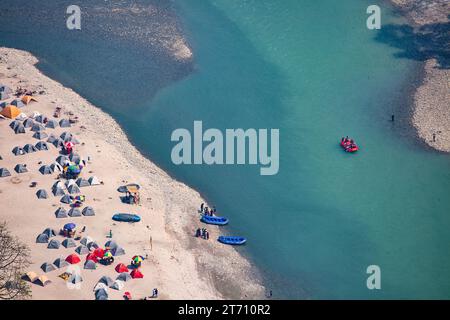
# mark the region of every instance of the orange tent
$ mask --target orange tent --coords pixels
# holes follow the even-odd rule
[[[23,96],[21,100],[26,104],[30,103],[32,101],[38,102],[36,101],[38,100],[33,97],[28,95],[24,95],[26,96]]]
[[[8,118],[13,119],[20,115],[21,114],[21,110],[15,106],[11,105],[7,105],[2,111],[1,114],[4,116]]]

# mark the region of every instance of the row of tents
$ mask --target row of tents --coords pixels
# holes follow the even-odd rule
[[[31,144],[27,144],[23,147],[21,147],[17,146],[13,148],[12,153],[16,156],[24,155],[28,153],[33,153],[39,151],[48,151],[49,149],[48,144],[42,141],[40,141],[35,145]]]

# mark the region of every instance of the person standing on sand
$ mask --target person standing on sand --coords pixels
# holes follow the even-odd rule
[[[436,133],[433,133],[433,142],[436,142]]]
[[[204,203],[201,203],[200,209],[201,213],[202,211],[203,213]]]

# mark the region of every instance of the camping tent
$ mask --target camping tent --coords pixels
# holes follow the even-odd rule
[[[79,254],[82,255],[87,254],[89,253],[89,249],[84,245],[81,245],[77,247],[75,251]]]
[[[60,127],[64,128],[69,127],[71,127],[70,121],[66,119],[61,119],[59,123]]]
[[[113,256],[118,256],[125,255],[125,251],[122,247],[118,246],[119,247],[116,247],[112,249],[111,250],[111,254],[112,252]]]
[[[52,134],[50,134],[48,139],[47,140],[48,143],[52,143],[52,144],[58,139]]]
[[[21,148],[17,146],[12,150],[12,153],[16,156],[20,155],[24,155],[26,152]]]
[[[121,263],[119,263],[115,268],[116,272],[121,273],[125,273],[129,272],[129,270],[125,264]]]
[[[72,199],[70,195],[65,195],[61,198],[60,202],[61,201],[62,203],[69,204],[72,202]]]
[[[53,264],[45,262],[45,263],[42,264],[41,267],[42,270],[47,273],[53,271],[57,269]]]
[[[8,118],[13,119],[20,115],[21,113],[20,108],[19,110],[16,106],[10,105],[8,105],[2,110],[1,115]]]
[[[72,274],[69,279],[68,281],[73,284],[76,284],[82,282],[83,280],[81,276],[82,275],[76,274]]]
[[[26,118],[28,119],[24,120],[23,124],[25,128],[30,128],[34,125],[34,121],[30,118]]]
[[[111,278],[107,276],[104,276],[97,282],[102,283],[109,287],[112,285],[113,285],[114,281]]]
[[[5,100],[10,98],[10,95],[8,93],[1,91],[0,94],[0,100]]]
[[[118,247],[118,245],[116,241],[112,240],[108,240],[105,244],[105,248],[109,248],[110,249]]]
[[[35,121],[40,123],[43,124],[47,121],[48,121],[48,118],[43,115],[40,115],[36,117],[35,120]]]
[[[37,102],[37,99],[34,97],[27,95],[26,95],[22,97],[22,102],[26,104],[28,104],[32,101]]]
[[[14,169],[17,173],[24,173],[28,172],[26,165],[22,164],[17,164]]]
[[[45,127],[42,124],[38,123],[34,123],[31,129],[31,131],[35,132],[44,131],[45,131]]]
[[[71,137],[72,139],[72,134],[68,132],[63,132],[60,136],[61,139],[65,141],[65,142],[70,141]]]
[[[64,145],[64,141],[62,139],[58,138],[56,139],[52,142],[55,147],[58,148],[63,146]]]
[[[67,262],[71,264],[76,264],[80,262],[81,260],[78,255],[74,254],[70,254],[72,255],[69,255],[66,259]]]
[[[108,286],[107,286],[103,283],[98,282],[95,286],[93,290],[94,292],[100,289],[104,289],[107,290],[108,288]]]
[[[15,120],[11,122],[9,126],[10,126],[11,129],[15,130],[18,126],[22,124],[20,121],[16,120]]]
[[[91,260],[87,260],[84,265],[84,269],[93,270],[95,270],[97,266],[95,262]]]
[[[43,275],[41,276],[40,276],[33,282],[44,287],[52,282],[45,276]]]
[[[89,253],[86,258],[86,260],[91,260],[95,262],[98,262],[98,257],[93,253]]]
[[[112,286],[110,287],[113,289],[117,290],[121,290],[123,289],[125,285],[123,281],[119,280],[116,280]]]
[[[63,258],[58,258],[54,261],[54,265],[58,268],[60,268],[68,266],[70,264]]]
[[[16,118],[16,120],[24,121],[24,120],[28,118],[28,117],[25,113],[21,112]]]
[[[76,184],[72,184],[74,185],[70,185],[67,189],[69,194],[79,194],[81,192],[79,188]]]
[[[94,241],[91,237],[87,236],[85,237],[83,237],[80,242],[82,245],[86,246],[90,243]]]
[[[100,185],[100,181],[99,180],[96,176],[93,176],[88,179],[88,180],[91,186],[98,185]]]
[[[96,300],[108,300],[108,294],[106,289],[102,288],[99,289],[95,291],[95,296]]]
[[[129,273],[125,272],[122,273],[115,279],[120,280],[126,282],[132,279],[132,278]]]
[[[53,171],[55,171],[57,168],[61,173],[63,170],[63,169],[61,165],[60,165],[56,162],[55,162],[50,165],[50,166]]]
[[[95,212],[93,208],[88,206],[83,209],[82,214],[85,216],[95,216]]]
[[[133,279],[137,279],[145,277],[144,276],[139,269],[133,269],[130,274]]]
[[[64,183],[67,188],[72,185],[76,184],[74,179],[68,179],[68,181],[67,179],[65,183]]]
[[[39,141],[35,146],[36,149],[40,151],[45,151],[49,150],[48,146],[45,142],[41,141]]]
[[[76,181],[76,183],[80,188],[82,187],[86,187],[90,186],[90,184],[88,180],[80,178],[79,177]]]
[[[42,140],[48,137],[48,136],[45,132],[41,131],[37,131],[39,132],[35,132],[35,135],[34,133],[33,138],[40,140]]]
[[[69,163],[70,161],[68,157],[63,155],[61,155],[57,157],[56,162],[63,166]]]
[[[49,241],[49,236],[47,234],[41,233],[43,234],[39,234],[36,239],[36,243],[48,243]]]
[[[82,215],[79,209],[77,208],[71,208],[68,213],[69,216],[72,217],[81,217]]]
[[[56,236],[56,231],[54,229],[50,228],[46,228],[43,232],[43,234],[45,234],[50,238]]]
[[[34,282],[38,277],[38,275],[36,273],[31,271],[32,272],[27,272],[22,278],[22,279],[27,281]]]
[[[37,151],[37,150],[34,145],[30,144],[26,144],[23,149],[26,153],[32,153]]]
[[[69,157],[70,160],[74,163],[79,164],[81,162],[81,158],[78,154],[72,153],[71,153]]]
[[[62,245],[66,248],[70,248],[75,247],[77,246],[76,242],[72,239],[70,238],[65,239],[62,243]]]
[[[95,241],[88,243],[87,246],[89,249],[90,250],[96,249],[100,247],[99,246]]]
[[[55,239],[52,239],[49,243],[47,247],[49,249],[59,249],[60,245],[60,241]]]
[[[56,120],[50,119],[52,120],[48,120],[45,126],[46,128],[50,128],[53,129],[57,128],[59,124],[58,123]]]
[[[64,188],[64,184],[61,180],[57,180],[52,186],[52,189],[59,188]]]
[[[47,165],[43,165],[39,170],[43,175],[48,175],[53,173],[53,171],[51,167]]]
[[[0,177],[6,177],[11,176],[10,172],[5,168],[0,168]]]
[[[64,190],[61,188],[52,188],[52,192],[55,197],[58,196],[64,196],[65,194]]]
[[[41,189],[39,190],[38,190],[36,194],[38,199],[48,199],[48,195],[46,191],[47,190]]]
[[[19,124],[14,130],[15,134],[24,134],[26,133],[25,128],[22,124]]]
[[[66,218],[68,217],[67,213],[65,209],[60,207],[60,208],[57,209],[55,213],[56,218]],[[58,190],[63,190],[61,189],[60,189]]]
[[[19,99],[14,99],[10,104],[15,106],[19,108],[21,108],[25,106],[25,104]]]
[[[36,102],[37,102],[37,99],[32,96],[28,95],[24,95],[26,96],[23,96],[21,100],[22,100],[23,103],[28,104],[33,101]]]
[[[9,87],[5,85],[1,84],[0,85],[0,92],[4,92],[9,94],[14,92],[12,90],[10,87]]]

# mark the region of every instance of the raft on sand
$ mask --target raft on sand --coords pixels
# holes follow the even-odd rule
[[[217,217],[205,215],[202,215],[201,220],[202,222],[213,225],[217,225],[222,226],[228,224],[229,220],[227,218],[221,217]]]
[[[139,216],[135,214],[119,213],[120,214],[116,214],[111,218],[115,221],[122,222],[126,222],[135,223],[140,221],[141,220],[140,216]]]
[[[242,245],[246,243],[247,239],[243,237],[239,237],[223,236],[219,236],[218,241],[224,244],[233,245]]]

